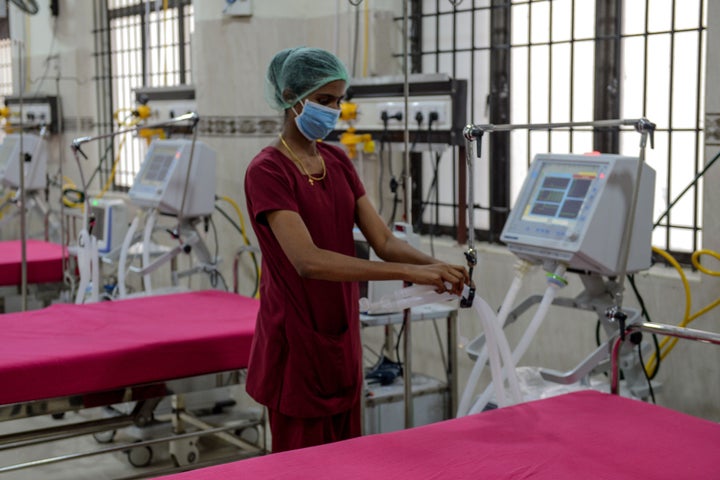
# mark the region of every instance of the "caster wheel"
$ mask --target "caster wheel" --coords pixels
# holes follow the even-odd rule
[[[256,427],[246,427],[246,428],[235,430],[234,434],[239,438],[253,445],[257,445],[260,439],[260,433]]]
[[[135,467],[144,467],[149,465],[152,462],[153,452],[150,446],[144,446],[142,447],[136,447],[132,448],[127,451],[128,460],[131,465]]]
[[[93,434],[95,441],[99,443],[104,444],[113,442],[116,432],[114,429],[109,431],[99,432]]]
[[[52,418],[56,420],[59,420],[64,418],[65,414],[64,412],[60,413],[51,414]]]
[[[171,459],[176,467],[183,467],[193,465],[199,461],[199,451],[194,442],[192,441],[186,444],[171,444],[170,451]]]

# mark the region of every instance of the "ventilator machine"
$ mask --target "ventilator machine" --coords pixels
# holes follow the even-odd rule
[[[552,304],[595,312],[609,337],[620,328],[639,319],[640,313],[635,309],[618,306],[622,291],[620,279],[626,274],[650,268],[651,242],[655,173],[641,158],[611,154],[548,154],[536,154],[500,238],[520,260],[516,265],[515,277],[499,310],[495,311],[481,297],[474,300],[484,333],[470,343],[466,349],[475,364],[459,404],[458,416],[481,411],[491,405],[504,406],[528,400],[527,388],[520,384],[515,367],[525,354]],[[541,382],[567,386],[583,382],[586,389],[590,384],[589,376],[608,370],[610,350],[606,341],[569,373],[540,369]],[[641,364],[632,357],[632,345],[628,345],[623,369],[630,396],[646,397],[647,384]],[[515,306],[515,301],[525,275],[537,265],[546,271],[546,288],[543,295],[534,295]],[[511,349],[502,328],[536,303],[540,303],[517,345]],[[566,272],[577,273],[585,289],[577,298],[561,299],[557,293],[567,285]],[[476,398],[474,392],[484,366],[489,360],[493,382]]]

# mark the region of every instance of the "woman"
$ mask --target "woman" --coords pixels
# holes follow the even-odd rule
[[[247,391],[255,400],[268,407],[273,453],[355,437],[361,434],[360,408],[362,373],[357,281],[396,280],[436,286],[439,292],[449,290],[459,295],[469,276],[463,267],[441,263],[394,236],[374,209],[350,160],[340,148],[319,142],[333,130],[348,83],[347,71],[341,61],[331,53],[320,49],[300,47],[279,51],[270,62],[266,78],[266,96],[271,106],[285,112],[282,131],[277,140],[257,154],[247,169],[245,183],[247,205],[262,254],[261,304],[248,368]],[[353,224],[358,226],[374,250],[385,262],[370,261],[354,257]]]

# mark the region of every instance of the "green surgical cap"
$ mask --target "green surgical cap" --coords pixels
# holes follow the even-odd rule
[[[348,74],[344,64],[333,54],[320,48],[296,47],[280,51],[273,58],[268,68],[265,84],[265,94],[267,102],[274,110],[286,110],[312,92],[332,81],[341,80],[348,81]],[[287,97],[283,97],[283,92],[288,93]]]

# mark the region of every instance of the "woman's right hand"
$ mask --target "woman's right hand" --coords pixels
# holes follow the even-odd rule
[[[469,285],[470,281],[469,274],[464,266],[441,263],[433,263],[435,264],[417,265],[409,265],[410,269],[410,276],[405,280],[415,284],[435,286],[438,293],[448,292],[459,296],[461,295],[465,285]],[[449,283],[450,288],[446,287]]]

